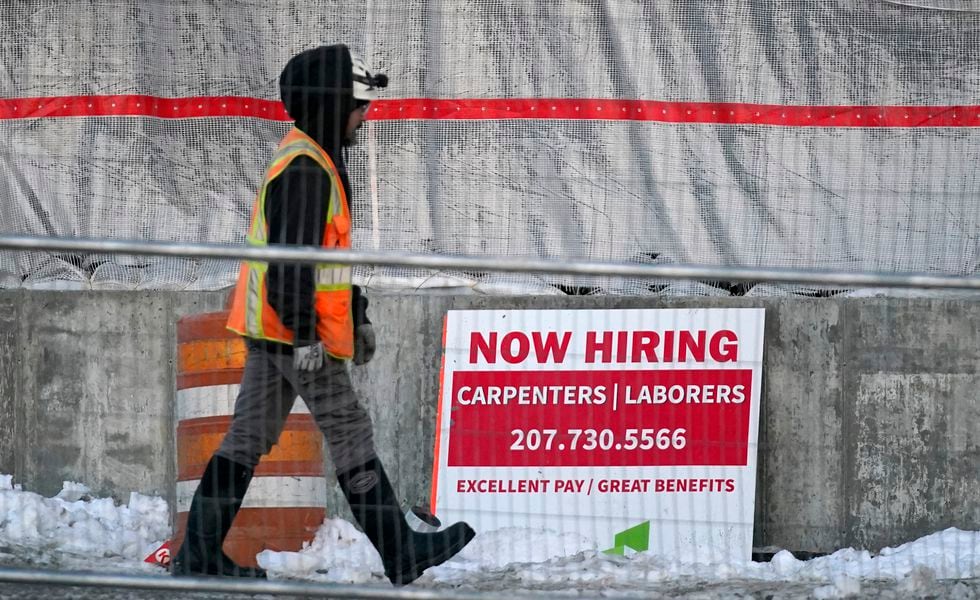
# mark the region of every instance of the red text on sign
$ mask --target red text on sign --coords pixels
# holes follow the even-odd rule
[[[559,338],[558,332],[531,332],[530,335],[520,331],[513,331],[501,335],[497,332],[490,332],[485,336],[480,332],[472,332],[471,337],[469,363],[476,363],[479,355],[489,364],[497,363],[498,352],[501,359],[510,364],[522,363],[527,359],[533,347],[535,363],[541,364],[550,362],[559,363],[563,362],[572,336],[571,332],[563,332]]]
[[[619,364],[707,362],[723,363],[738,362],[738,338],[736,332],[729,330],[708,331],[704,330],[640,330],[636,331],[586,331],[584,337],[584,346],[578,346],[586,364]],[[470,332],[469,363],[497,364],[499,360],[510,365],[528,362],[539,364],[564,362],[573,340],[572,332],[509,331],[505,333],[493,331],[485,332]]]
[[[543,466],[739,466],[747,465],[750,415],[752,410],[752,371],[748,369],[689,369],[673,370],[573,371],[458,371],[451,376],[451,413],[448,466],[526,467]]]

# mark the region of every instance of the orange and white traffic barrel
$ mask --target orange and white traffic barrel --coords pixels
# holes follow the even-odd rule
[[[190,503],[207,463],[220,444],[229,427],[244,368],[247,351],[243,339],[225,328],[229,312],[217,312],[181,318],[177,323],[176,441],[177,463],[176,491],[177,519],[173,547],[177,548],[183,539]],[[305,542],[312,541],[325,516],[326,496],[323,456],[323,437],[302,400],[295,402],[278,442],[258,465],[240,510],[224,544],[224,553],[243,566],[256,566],[256,554],[266,549],[278,551],[298,551]]]

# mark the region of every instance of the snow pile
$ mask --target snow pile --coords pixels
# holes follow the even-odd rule
[[[262,551],[257,557],[258,564],[267,570],[272,578],[296,578],[337,583],[360,583],[385,580],[383,566],[379,556],[366,536],[344,519],[327,519],[320,527],[313,542],[297,552]],[[513,564],[525,564],[534,565],[567,556],[566,548],[580,548],[591,543],[575,534],[569,534],[508,528],[478,535],[463,551],[443,567],[442,574],[434,577],[435,581],[451,582],[466,578],[468,574],[495,569],[504,569]],[[438,573],[434,568],[428,573]]]
[[[20,485],[14,485],[10,475],[0,475],[0,545],[16,548],[32,548],[40,554],[60,553],[88,558],[118,558],[126,560],[141,560],[160,545],[170,535],[169,512],[166,502],[160,498],[131,493],[128,504],[118,507],[111,498],[91,498],[89,488],[76,482],[65,482],[62,490],[55,497],[45,498],[35,493],[23,491]],[[29,560],[37,557],[20,557]]]
[[[566,548],[579,548],[588,543],[571,534],[521,529],[504,529],[479,534],[460,554],[447,563],[427,571],[421,581],[455,586],[499,579],[524,587],[537,588],[549,584],[587,589],[602,586],[627,589],[645,584],[666,583],[682,579],[715,582],[736,580],[790,581],[828,584],[813,591],[820,598],[846,598],[859,594],[862,580],[901,580],[910,592],[927,587],[934,579],[962,579],[980,577],[980,532],[969,532],[951,528],[894,548],[885,548],[876,557],[865,551],[848,549],[807,561],[798,560],[788,551],[778,552],[769,563],[746,562],[678,560],[641,552],[630,557],[608,555],[594,549],[570,553]],[[258,561],[275,578],[297,578],[344,583],[358,583],[383,579],[381,562],[366,537],[349,523],[339,519],[328,519],[321,527],[312,543],[299,552],[262,552]]]
[[[980,577],[980,532],[964,531],[954,528],[950,528],[893,548],[886,548],[873,558],[868,552],[851,549],[840,550],[831,555],[803,562],[792,558],[792,567],[788,568],[789,575],[800,576],[810,579],[829,579],[840,574],[859,579],[900,579],[910,577],[922,577],[923,567],[929,570],[932,578],[945,579],[962,579]]]
[[[572,534],[514,529],[481,532],[459,555],[442,565],[428,570],[418,583],[423,586],[468,588],[486,591],[564,590],[585,592],[662,590],[686,581],[735,587],[746,582],[783,582],[788,586],[807,585],[806,593],[817,598],[853,598],[886,579],[902,597],[934,594],[936,580],[980,578],[980,533],[951,528],[876,554],[847,548],[828,556],[801,562],[784,550],[767,563],[697,560],[638,553],[631,556],[606,555],[593,546],[587,551],[570,551],[589,544]],[[127,506],[116,506],[111,499],[94,499],[86,486],[68,481],[58,495],[50,499],[21,489],[8,475],[0,475],[0,563],[53,564],[59,567],[113,572],[136,571],[166,575],[164,570],[141,561],[170,536],[168,508],[163,499],[132,493]],[[273,578],[344,583],[386,583],[379,557],[364,534],[343,519],[326,519],[313,540],[299,552],[261,552],[257,559]]]
[[[964,579],[980,577],[980,533],[951,528],[893,548],[885,548],[876,557],[865,551],[845,549],[830,555],[806,561],[797,560],[788,550],[777,553],[770,562],[708,562],[682,561],[640,552],[631,557],[611,556],[596,552],[586,552],[551,560],[544,564],[512,564],[508,569],[510,577],[527,584],[544,581],[601,582],[605,585],[626,587],[639,581],[650,583],[684,579],[712,582],[731,580],[795,581],[831,584],[818,594],[828,598],[852,596],[862,580],[902,580],[903,584],[916,589],[924,587],[936,579]],[[484,572],[500,567],[500,560],[484,551],[496,547],[497,543],[486,544],[484,536],[479,536],[460,556],[475,559],[476,564],[463,569],[451,562],[430,571],[439,581],[458,583],[465,579],[464,571]]]
[[[267,570],[271,578],[295,578],[336,583],[363,583],[374,580],[382,580],[383,568],[380,557],[366,536],[344,519],[328,519],[319,528],[312,543],[305,545],[303,550],[296,552],[278,552],[267,550],[256,555],[259,565]]]

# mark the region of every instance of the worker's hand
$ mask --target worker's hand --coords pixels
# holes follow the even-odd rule
[[[324,352],[322,344],[316,343],[312,345],[299,347],[294,348],[293,361],[293,365],[296,370],[301,371],[316,371],[323,367],[324,361]]]
[[[353,362],[357,365],[363,365],[371,360],[376,350],[376,340],[372,325],[369,322],[358,326],[355,333],[355,348]]]

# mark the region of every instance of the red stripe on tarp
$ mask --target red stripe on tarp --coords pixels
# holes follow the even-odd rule
[[[829,127],[902,128],[917,127],[980,127],[980,105],[932,106],[800,106],[733,103],[671,102],[647,100],[569,99],[443,99],[410,98],[374,101],[368,118],[379,121],[422,120],[508,120],[512,119],[559,120],[645,121],[670,123]],[[280,121],[290,121],[280,101],[232,96],[169,98],[141,95],[78,96],[0,99],[0,120],[75,117],[129,116],[178,119],[228,117],[244,117]]]
[[[426,99],[373,102],[370,116],[372,120],[514,119],[615,120],[642,121],[673,123],[837,127],[980,127],[980,106],[789,106],[729,103],[673,102],[635,100],[556,99],[437,100]]]
[[[116,95],[112,96],[72,96],[37,98],[16,98],[0,99],[0,119],[27,119],[73,117],[130,116],[180,119],[214,117],[246,117],[282,121],[290,120],[281,102],[254,98],[231,96],[170,98],[142,95]]]

